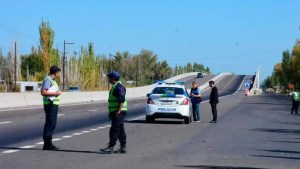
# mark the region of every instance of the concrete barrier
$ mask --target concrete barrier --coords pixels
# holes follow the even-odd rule
[[[35,92],[33,93],[0,93],[0,109],[20,107],[26,107],[33,106],[42,105],[42,98],[39,92]],[[63,92],[61,96],[61,104],[81,103],[84,102],[93,102],[106,101],[108,97],[108,91],[101,91],[97,92]],[[129,99],[141,97],[146,97],[146,94],[151,92],[151,91],[155,86],[155,84],[151,85],[141,87],[127,88],[127,98]],[[185,77],[197,75],[197,72],[191,72],[193,73],[188,73],[179,75],[166,80],[167,81],[175,81]],[[224,76],[228,75],[230,73],[223,73],[216,76],[212,79],[216,81]],[[199,87],[203,90],[208,87],[208,83],[205,84]]]

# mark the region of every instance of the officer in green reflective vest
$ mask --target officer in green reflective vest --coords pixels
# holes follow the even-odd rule
[[[295,114],[298,114],[298,110],[300,101],[300,96],[299,89],[297,88],[295,88],[295,90],[292,95],[292,106],[291,113],[292,115],[295,110]]]
[[[60,93],[59,87],[56,82],[55,79],[59,78],[61,70],[61,69],[56,66],[52,66],[51,68],[50,66],[50,74],[44,79],[43,84],[41,91],[41,95],[43,96],[43,102],[45,114],[46,118],[44,127],[43,136],[44,143],[43,150],[59,150],[59,148],[55,146],[52,142],[52,137],[55,127],[56,127],[57,119],[58,108],[60,103],[60,97],[61,91]]]
[[[126,135],[124,125],[124,120],[127,113],[126,89],[119,80],[120,80],[120,75],[117,71],[112,71],[107,75],[109,79],[109,81],[112,85],[112,87],[109,93],[108,103],[109,117],[111,121],[111,127],[109,133],[110,141],[109,139],[108,147],[99,150],[104,153],[126,153]],[[114,151],[114,147],[116,143],[118,139],[120,143],[120,147],[118,150]]]

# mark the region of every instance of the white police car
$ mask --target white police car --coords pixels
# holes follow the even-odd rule
[[[154,122],[156,117],[157,118],[169,118],[184,119],[184,123],[188,125],[191,121],[192,115],[192,107],[191,102],[185,87],[182,82],[167,83],[163,82],[158,82],[157,86],[153,89],[151,93],[147,94],[148,100],[147,98],[146,115],[146,121],[149,122]]]

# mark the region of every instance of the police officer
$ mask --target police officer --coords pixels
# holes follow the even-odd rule
[[[56,127],[57,119],[58,108],[60,103],[60,95],[61,93],[55,79],[59,78],[61,70],[61,69],[56,66],[52,66],[51,68],[50,66],[50,74],[44,79],[43,84],[41,91],[41,95],[43,96],[43,101],[44,109],[46,117],[43,134],[43,138],[44,142],[43,150],[59,150],[59,148],[55,146],[52,142],[52,137],[55,127]]]
[[[213,117],[213,120],[209,123],[216,123],[217,121],[217,104],[219,103],[218,94],[218,90],[216,86],[215,87],[215,82],[213,81],[209,81],[209,85],[212,89],[210,95],[210,99],[209,103],[211,104],[212,113]]]
[[[109,113],[109,117],[111,121],[111,127],[109,133],[109,139],[108,147],[103,149],[100,149],[101,152],[108,153],[126,153],[126,135],[124,125],[124,120],[127,113],[126,89],[119,80],[120,79],[120,75],[117,71],[112,71],[107,75],[109,79],[109,82],[113,85],[109,93],[108,104]],[[118,139],[120,143],[120,147],[118,150],[114,151],[113,149],[117,141]]]
[[[300,96],[299,89],[297,88],[295,88],[295,90],[292,95],[292,106],[291,113],[292,115],[295,109],[295,114],[298,114],[298,110],[300,101]]]

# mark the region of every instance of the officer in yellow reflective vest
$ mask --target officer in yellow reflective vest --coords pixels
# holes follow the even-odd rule
[[[100,149],[101,152],[108,153],[126,153],[126,135],[124,125],[124,120],[127,113],[126,89],[119,80],[120,80],[120,75],[117,71],[112,71],[107,75],[109,79],[109,81],[112,85],[112,87],[109,93],[108,103],[109,117],[111,121],[111,127],[109,133],[110,141],[109,139],[108,147],[104,148],[105,149]],[[116,143],[118,139],[120,143],[120,147],[118,150],[114,151],[113,149],[116,144]]]
[[[295,110],[295,114],[298,114],[298,110],[300,101],[300,96],[299,89],[297,88],[295,88],[295,90],[292,95],[292,106],[291,113],[292,115]]]
[[[43,84],[41,91],[41,95],[43,96],[43,101],[44,109],[46,117],[43,134],[43,138],[44,142],[43,150],[59,150],[59,148],[55,146],[52,142],[52,137],[55,127],[56,127],[57,119],[58,108],[60,103],[60,97],[61,91],[60,93],[59,87],[56,82],[55,79],[59,78],[61,70],[61,69],[56,66],[52,66],[51,68],[50,66],[50,74],[44,79]]]

